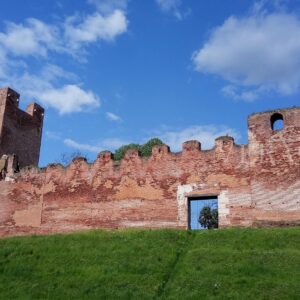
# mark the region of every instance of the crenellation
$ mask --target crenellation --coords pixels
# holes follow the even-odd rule
[[[201,149],[201,144],[200,142],[195,140],[191,140],[191,141],[184,142],[182,146],[182,152],[183,154],[190,151],[197,152],[199,152]]]
[[[234,138],[229,136],[222,136],[215,139],[215,147],[216,151],[230,151],[235,144],[234,142]]]
[[[76,158],[66,167],[54,163],[42,170],[26,168],[17,175],[14,183],[0,183],[3,187],[0,191],[4,217],[0,220],[0,235],[10,234],[62,232],[95,228],[116,228],[133,227],[156,228],[188,228],[188,202],[191,198],[213,196],[218,197],[219,223],[220,228],[235,226],[245,227],[252,226],[283,226],[300,224],[300,108],[292,108],[249,115],[248,123],[249,145],[237,145],[231,136],[218,137],[213,148],[209,150],[201,150],[201,141],[190,141],[183,143],[182,152],[172,153],[167,145],[153,146],[151,157],[141,157],[138,150],[128,150],[121,161],[115,161],[111,152],[107,151],[101,152],[93,163],[89,164],[85,158]],[[275,130],[271,123],[279,116],[272,117],[275,113],[281,115],[285,126],[280,130]],[[33,219],[28,218],[32,213]]]
[[[152,157],[155,158],[161,158],[170,153],[170,147],[167,145],[156,145],[152,147]]]
[[[13,105],[13,106],[17,107],[19,106],[19,102],[20,94],[8,87],[6,87],[1,89],[0,90],[0,105],[5,105],[5,106],[9,104]]]
[[[40,125],[41,127],[43,123],[44,113],[44,108],[43,108],[39,105],[36,103],[32,103],[28,105],[26,109],[27,114],[28,114],[35,118]]]
[[[99,160],[104,162],[108,162],[112,160],[113,160],[114,157],[112,152],[108,151],[103,151],[101,152],[100,152],[97,158]]]
[[[139,151],[136,149],[130,149],[126,151],[125,155],[123,160],[127,161],[132,160],[134,160],[141,157],[141,155],[140,151]]]
[[[31,165],[38,165],[40,150],[44,113],[44,109],[36,103],[29,104],[26,112],[19,109],[19,99],[20,95],[16,92],[9,88],[0,89],[0,155],[6,154],[10,155],[14,154],[18,156],[18,162],[20,168]]]

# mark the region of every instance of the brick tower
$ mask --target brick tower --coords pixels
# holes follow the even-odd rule
[[[8,87],[0,89],[0,157],[4,154],[15,154],[18,158],[20,168],[31,165],[38,165],[39,160],[42,132],[44,113],[44,109],[36,103],[29,104],[27,107],[26,112],[19,109],[19,99],[20,95],[16,92]]]

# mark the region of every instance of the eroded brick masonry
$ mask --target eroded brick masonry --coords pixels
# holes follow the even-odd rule
[[[67,168],[53,163],[44,169],[32,168],[24,168],[15,177],[14,182],[0,181],[0,235],[64,232],[96,228],[124,228],[131,227],[154,228],[188,228],[188,202],[191,197],[214,195],[218,197],[219,217],[219,227],[239,226],[243,227],[254,226],[295,225],[300,224],[300,108],[292,108],[254,114],[248,117],[248,145],[237,145],[231,137],[226,136],[217,138],[213,150],[201,150],[201,144],[197,141],[189,141],[183,144],[182,152],[171,153],[168,146],[155,146],[152,151],[152,157],[142,159],[137,151],[128,151],[122,161],[114,161],[110,152],[101,152],[95,162],[89,165],[83,158],[75,159]],[[279,119],[284,120],[284,129],[274,130],[273,123]]]
[[[16,92],[9,88],[2,88],[0,91],[0,157],[4,154],[11,155],[9,154],[14,154],[18,156],[18,161],[20,168],[31,165],[37,165],[39,160],[40,149],[43,123],[44,109],[37,104],[33,103],[28,105],[26,111],[19,110],[19,101],[20,95]]]

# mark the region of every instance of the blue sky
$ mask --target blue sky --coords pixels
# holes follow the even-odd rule
[[[0,86],[9,86],[21,93],[21,108],[25,107],[29,102],[36,101],[46,107],[40,165],[59,160],[62,154],[79,151],[93,160],[101,150],[114,150],[123,144],[133,142],[142,143],[152,137],[158,137],[171,146],[171,151],[180,151],[182,142],[191,139],[200,139],[204,149],[212,147],[217,136],[226,134],[233,135],[238,143],[247,143],[247,117],[250,113],[299,105],[300,69],[300,7],[296,0],[251,1],[245,0],[202,0],[128,0],[59,0],[12,0],[1,3],[0,21]]]

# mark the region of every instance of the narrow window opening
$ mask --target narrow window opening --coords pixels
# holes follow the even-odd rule
[[[218,228],[218,201],[216,196],[208,196],[206,197],[193,197],[188,199],[188,206],[189,228],[191,230],[196,230],[209,229]]]
[[[271,127],[273,131],[278,131],[283,129],[284,127],[284,120],[282,115],[278,113],[276,113],[271,116]]]

